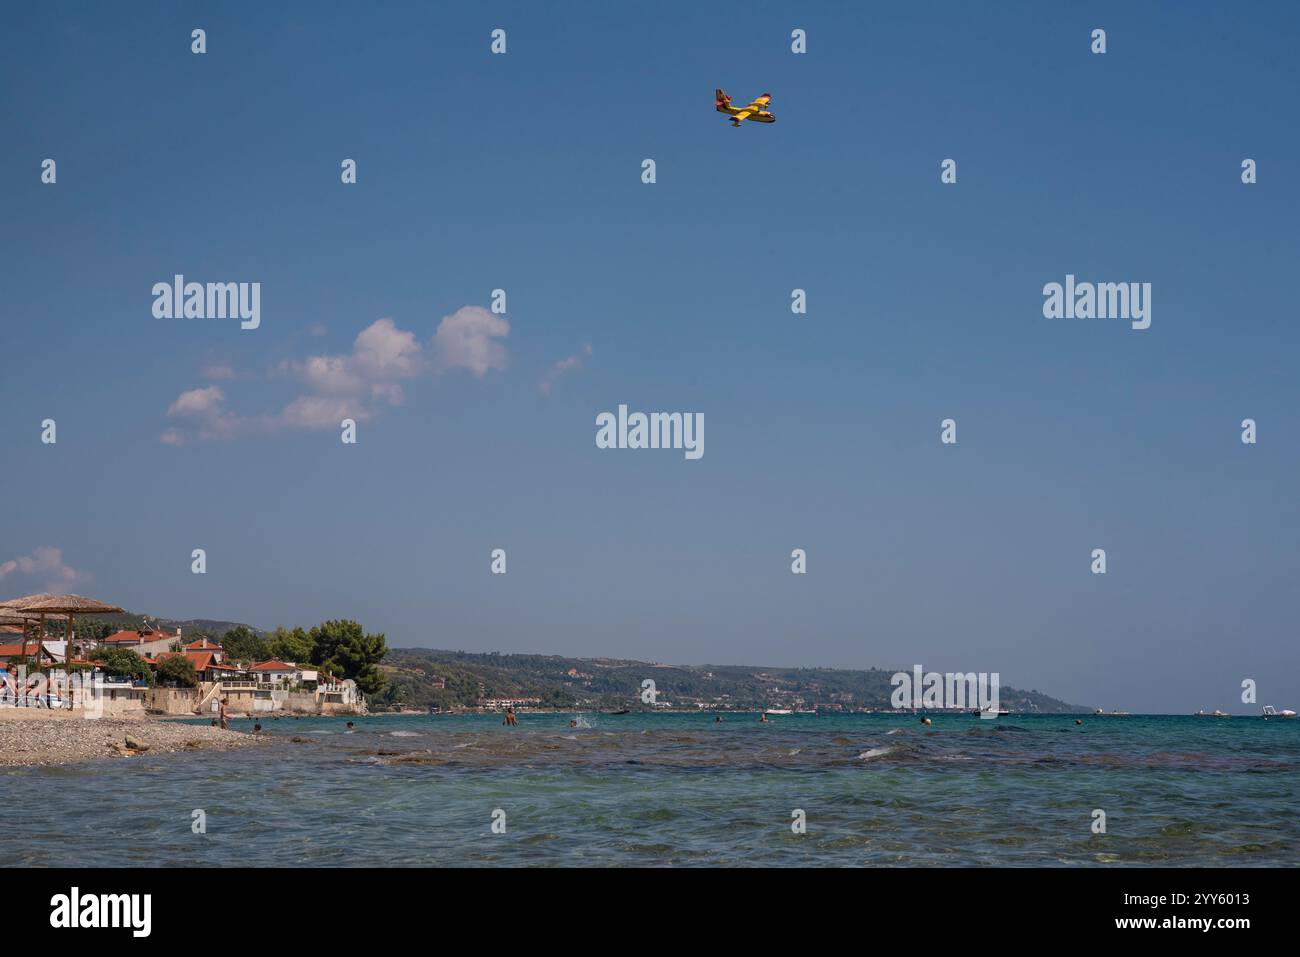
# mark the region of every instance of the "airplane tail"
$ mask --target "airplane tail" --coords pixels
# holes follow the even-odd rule
[[[715,109],[719,111],[725,111],[729,108],[731,99],[720,87],[715,92]]]

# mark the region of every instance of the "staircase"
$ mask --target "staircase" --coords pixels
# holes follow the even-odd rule
[[[222,687],[220,682],[213,682],[210,688],[201,696],[194,713],[203,714],[206,705],[216,696],[220,694]]]

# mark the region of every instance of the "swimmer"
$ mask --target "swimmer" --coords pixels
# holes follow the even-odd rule
[[[253,733],[260,733],[262,730],[262,725],[259,723],[255,724],[253,729]]]
[[[724,720],[723,719],[721,715],[716,715],[715,718],[715,723],[720,723]]]
[[[932,726],[932,720],[927,717],[923,717],[919,720],[921,724],[927,726]]]
[[[1081,719],[1076,719],[1075,721],[1075,725],[1078,726],[1083,724],[1081,723],[1083,723]]]
[[[768,723],[768,717],[766,712],[762,712],[760,716],[760,723]]]
[[[352,729],[355,727],[354,722],[350,721],[347,721],[346,726],[348,729]]]

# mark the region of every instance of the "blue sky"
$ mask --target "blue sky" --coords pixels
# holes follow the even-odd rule
[[[230,4],[9,6],[0,15],[4,273],[0,596],[60,586],[155,614],[295,625],[346,615],[404,645],[708,662],[984,670],[1075,702],[1144,711],[1241,710],[1240,680],[1259,680],[1261,702],[1294,707],[1298,412],[1295,307],[1296,10],[1203,4],[977,5]],[[154,319],[150,287],[178,272],[195,281],[260,281],[262,324]],[[707,454],[596,449],[594,416],[618,408],[704,412]],[[1152,283],[1152,325],[1043,319],[1042,286],[1065,278]],[[742,102],[770,90],[777,124],[733,129],[711,107],[718,85]],[[327,420],[343,403],[362,411],[358,445],[345,447]],[[507,335],[489,331],[492,289],[508,291]],[[378,353],[357,352],[357,336],[384,318]],[[188,392],[212,419],[187,418],[173,407]],[[939,421],[957,419],[958,445],[939,444]],[[508,575],[488,574],[494,547],[507,549]],[[1107,549],[1108,574],[1089,574],[1092,548]],[[1242,418],[1258,420],[1259,444],[1240,443]],[[488,53],[494,27],[507,29],[508,54]],[[939,162],[957,159],[958,184],[940,184]],[[808,315],[789,312],[794,287],[808,290]],[[808,575],[789,572],[794,547],[808,550]],[[340,184],[342,159],[358,160],[358,184]],[[201,421],[232,423],[223,437],[201,438]],[[208,574],[190,574],[190,551],[207,550]],[[1108,53],[1089,52],[1092,28],[1107,29]],[[808,54],[789,52],[794,27],[808,31]],[[1240,183],[1244,157],[1258,161],[1259,183]],[[207,30],[207,54],[189,52],[194,27]],[[40,444],[44,418],[57,420],[57,445]],[[56,185],[39,182],[44,158],[58,161]],[[640,182],[642,159],[657,161],[657,183]]]

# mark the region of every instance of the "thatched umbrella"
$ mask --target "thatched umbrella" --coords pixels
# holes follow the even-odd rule
[[[0,625],[17,626],[23,629],[20,652],[22,657],[26,657],[27,639],[27,627],[38,620],[39,615],[24,613],[11,606],[26,599],[12,599],[5,602],[0,602]],[[37,655],[39,661],[40,645],[38,635]],[[28,596],[29,598],[36,597],[49,597],[47,596]]]
[[[13,610],[28,602],[55,597],[47,593],[39,593],[6,600],[0,602],[0,609],[4,609]]]
[[[25,655],[27,635],[26,634],[26,627],[35,619],[6,608],[0,608],[0,627],[17,627],[23,629],[21,654]]]
[[[0,601],[0,610],[6,610],[11,612],[20,610],[25,604],[52,598],[57,597],[47,593],[31,594],[3,601]]]
[[[74,652],[73,644],[75,615],[122,613],[124,609],[90,598],[73,595],[55,595],[41,594],[12,600],[0,604],[0,608],[6,607],[10,610],[29,616],[39,617],[38,666],[40,642],[43,638],[45,629],[45,616],[50,615],[66,615],[68,620],[65,649],[65,673],[70,685],[71,671],[70,667]]]
[[[28,630],[37,620],[37,616],[19,612],[7,607],[0,606],[0,626],[21,627],[20,642],[20,657],[25,659],[27,654]],[[40,657],[41,645],[38,638],[36,653],[38,668]],[[16,685],[15,685],[15,696],[19,693]]]

